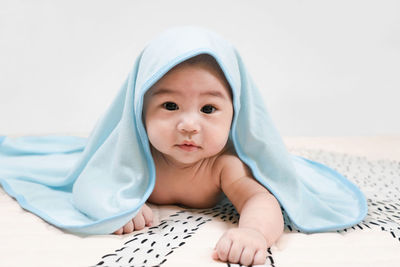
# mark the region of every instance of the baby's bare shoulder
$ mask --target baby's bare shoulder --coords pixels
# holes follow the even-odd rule
[[[235,177],[239,178],[245,176],[251,176],[251,172],[249,168],[247,166],[237,155],[234,151],[228,150],[222,154],[217,158],[216,163],[220,171],[220,175],[223,176]]]
[[[218,164],[222,167],[229,167],[243,164],[239,157],[236,154],[226,153],[221,155],[217,158],[216,163]]]
[[[245,202],[251,197],[258,193],[267,193],[268,191],[261,185],[257,181],[253,176],[250,169],[248,167],[237,155],[228,153],[223,155],[219,159],[219,164],[221,165],[220,182],[221,188],[224,193],[237,209],[240,212]]]

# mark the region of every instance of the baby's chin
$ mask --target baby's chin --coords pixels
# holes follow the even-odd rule
[[[170,156],[168,160],[171,165],[177,167],[177,168],[186,169],[197,166],[200,163],[205,159],[203,158],[195,160],[182,159],[176,158],[171,158]]]

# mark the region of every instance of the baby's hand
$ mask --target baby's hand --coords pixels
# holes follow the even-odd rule
[[[150,208],[145,204],[144,204],[138,214],[131,220],[121,228],[113,233],[119,235],[123,234],[127,234],[132,232],[136,230],[140,230],[144,228],[146,226],[151,226],[151,225],[153,221],[153,214],[151,208]]]
[[[214,260],[220,260],[226,262],[235,263],[239,263],[243,265],[259,265],[264,264],[266,260],[267,250],[268,249],[267,242],[263,235],[258,231],[254,229],[250,228],[232,228],[224,233],[224,234],[217,243],[212,256]]]

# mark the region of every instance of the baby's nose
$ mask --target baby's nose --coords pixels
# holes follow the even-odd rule
[[[197,133],[200,131],[200,126],[199,121],[194,117],[196,116],[184,116],[179,122],[177,127],[178,131],[182,132],[183,133],[188,133],[192,134]]]

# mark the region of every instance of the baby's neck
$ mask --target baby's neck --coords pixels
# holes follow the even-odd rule
[[[164,165],[166,167],[176,170],[186,171],[198,169],[199,167],[205,159],[202,159],[196,162],[192,163],[184,163],[177,161],[171,157],[170,156],[159,153],[159,159],[158,163],[160,163]]]

